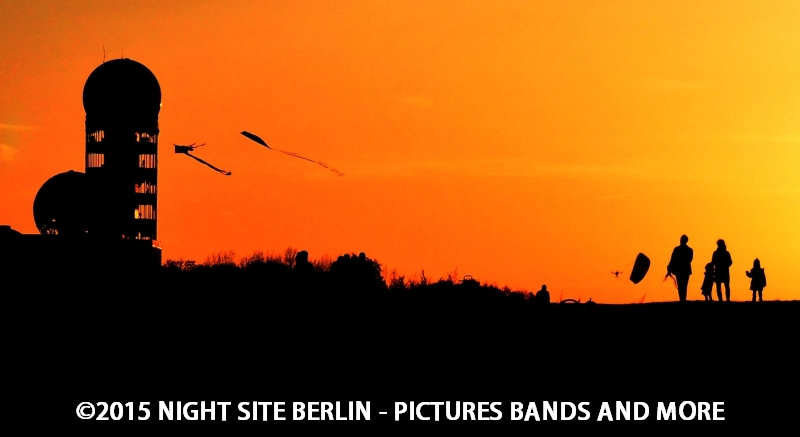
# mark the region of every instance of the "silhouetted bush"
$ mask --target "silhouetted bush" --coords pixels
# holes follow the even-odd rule
[[[307,253],[290,247],[281,254],[267,255],[260,250],[235,262],[233,252],[222,252],[209,256],[204,263],[198,264],[191,260],[167,260],[160,272],[160,282],[173,293],[188,296],[210,293],[223,299],[236,295],[257,307],[291,303],[315,306],[324,313],[333,308],[339,311],[361,311],[374,304],[400,305],[414,305],[420,308],[459,308],[504,305],[533,306],[532,294],[480,283],[468,276],[459,280],[455,271],[436,281],[430,280],[423,270],[411,279],[397,274],[396,269],[386,273],[379,261],[367,257],[364,252],[344,254],[333,260],[328,257],[307,261]]]

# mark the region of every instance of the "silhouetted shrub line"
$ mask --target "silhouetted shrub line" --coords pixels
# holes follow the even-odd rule
[[[235,262],[233,252],[223,252],[207,257],[206,261],[200,264],[190,260],[167,260],[159,271],[155,272],[159,283],[180,288],[198,289],[219,286],[232,290],[247,290],[267,293],[269,298],[298,301],[340,302],[356,300],[360,305],[390,300],[399,304],[405,301],[424,301],[428,304],[477,305],[508,303],[516,305],[535,305],[534,294],[524,291],[514,291],[507,287],[500,288],[494,285],[482,284],[470,277],[460,280],[452,273],[436,281],[431,281],[422,269],[420,278],[410,280],[394,271],[386,272],[378,261],[367,257],[363,252],[359,254],[352,253],[339,256],[336,260],[324,259],[313,261],[297,261],[299,251],[289,247],[282,255],[266,255],[261,251]]]
[[[307,252],[289,248],[282,255],[256,252],[237,261],[233,252],[222,252],[208,257],[201,263],[191,260],[169,259],[159,267],[147,271],[134,267],[118,266],[114,268],[78,267],[73,263],[51,266],[43,274],[41,266],[35,265],[18,269],[6,279],[12,284],[17,274],[32,290],[52,292],[72,308],[79,304],[93,306],[112,305],[126,311],[165,312],[171,311],[190,318],[201,315],[192,312],[209,310],[251,312],[255,318],[265,314],[280,319],[286,314],[306,314],[310,317],[338,317],[328,315],[335,308],[341,315],[379,308],[385,314],[393,313],[400,317],[404,314],[451,314],[455,317],[466,318],[498,308],[506,312],[544,307],[577,308],[565,310],[583,312],[594,306],[566,299],[559,305],[546,305],[532,293],[479,282],[468,276],[458,280],[455,272],[434,281],[428,278],[423,270],[420,276],[410,280],[394,270],[387,272],[378,261],[367,257],[364,253],[343,255],[334,260],[326,257],[318,260],[309,260]],[[706,306],[705,311],[718,311]]]

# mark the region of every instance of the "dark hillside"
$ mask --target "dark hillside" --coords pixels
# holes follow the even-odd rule
[[[8,291],[7,319],[15,321],[12,339],[20,369],[38,389],[90,394],[100,398],[106,393],[186,398],[240,396],[329,399],[483,398],[514,399],[643,398],[713,400],[748,399],[740,408],[768,408],[755,400],[778,388],[796,389],[796,353],[800,302],[724,303],[714,302],[658,303],[622,305],[561,303],[539,304],[529,295],[474,283],[443,280],[426,284],[385,285],[366,269],[355,275],[336,271],[335,266],[307,281],[298,281],[291,268],[276,262],[247,267],[228,265],[190,269],[166,268],[110,288],[105,276],[79,290],[47,286],[50,276],[39,276],[32,286]]]

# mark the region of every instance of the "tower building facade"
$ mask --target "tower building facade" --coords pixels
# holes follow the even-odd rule
[[[34,221],[40,234],[23,234],[0,224],[0,276],[11,274],[63,281],[65,277],[85,278],[90,276],[96,279],[105,274],[127,274],[137,277],[161,265],[161,247],[157,242],[158,118],[161,106],[161,89],[155,75],[144,65],[129,59],[118,59],[102,63],[90,74],[83,88],[83,103],[85,111],[85,172],[69,171],[58,174],[47,180],[36,195],[33,205]]]
[[[85,171],[90,187],[87,193],[87,208],[89,213],[88,234],[112,239],[153,241],[157,239],[157,191],[159,115],[161,104],[161,89],[155,75],[144,65],[126,58],[107,61],[96,68],[87,79],[83,92],[83,103],[86,115]]]

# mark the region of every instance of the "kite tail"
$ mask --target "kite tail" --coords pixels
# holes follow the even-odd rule
[[[205,161],[197,157],[192,155],[187,152],[186,155],[189,156],[205,165],[215,170],[224,175],[229,176],[231,175],[231,172],[220,169]]]
[[[272,149],[288,155],[315,163],[321,166],[330,170],[335,173],[339,176],[343,176],[343,174],[334,168],[328,166],[328,165],[321,162],[304,157],[293,152],[286,151],[274,148]]]
[[[267,145],[265,141],[256,135],[246,131],[242,131],[241,134],[255,142],[264,146],[269,149],[278,151],[282,153],[314,163],[321,165],[321,166],[330,170],[339,176],[343,176],[344,174],[333,168],[328,166],[327,164],[304,157],[295,153],[273,148]]]

